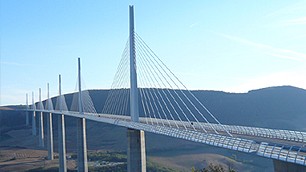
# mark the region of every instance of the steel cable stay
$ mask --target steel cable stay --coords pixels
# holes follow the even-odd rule
[[[191,101],[189,98],[176,83],[176,82],[173,81],[172,77],[170,77],[170,75],[171,74],[183,87],[200,105],[218,124],[221,124],[203,104],[190,92],[187,88],[173,73],[160,59],[147,45],[137,33],[135,34],[137,39],[151,55],[153,58],[153,59],[161,68],[170,79],[175,84],[185,97],[191,104],[200,115],[205,119],[205,117],[199,110]],[[231,136],[231,134],[224,128],[223,128],[226,133]],[[212,125],[210,125],[213,130],[217,133],[218,133]],[[168,72],[164,71],[166,70],[164,68],[168,69],[167,70]],[[168,73],[169,71],[170,73],[169,75]],[[165,67],[163,68],[162,66],[164,66]],[[156,60],[157,58],[158,60],[158,61]],[[211,123],[209,122],[208,122],[209,124]]]
[[[190,109],[187,105],[186,102],[184,102],[177,92],[175,90],[173,87],[162,73],[160,70],[153,61],[149,58],[148,59],[152,62],[150,63],[148,61],[148,64],[154,63],[153,64],[153,65],[169,85],[170,87],[179,99],[181,103],[185,106],[187,111],[190,113],[197,123],[199,123],[198,119],[196,118]],[[193,127],[192,123],[182,109],[183,108],[180,108],[179,104],[177,104],[178,106],[182,111],[185,116],[185,117],[191,125],[194,130],[196,130],[194,126]],[[205,132],[206,131],[202,125],[200,125],[202,129]],[[180,87],[177,87],[178,89],[179,90],[184,94],[179,88]],[[206,118],[204,116],[204,120],[205,118],[207,122],[208,122]],[[171,78],[170,79],[173,81]]]
[[[109,92],[106,100],[102,110],[103,113],[108,113],[110,110],[110,104],[111,106],[110,102],[112,102],[111,98],[113,98],[114,90],[117,86],[116,83],[117,85],[117,79],[121,78],[117,76],[121,76],[121,73],[120,72],[122,69],[123,64],[126,56],[125,55],[127,50],[127,46],[128,42],[126,42],[126,45],[123,52],[122,53],[121,59],[117,68],[117,70],[114,76],[113,82],[112,83],[111,88]]]
[[[156,122],[157,120],[155,119],[157,119],[155,115],[153,107],[150,101],[149,103],[148,104],[148,99],[146,94],[145,91],[148,91],[145,84],[143,84],[143,81],[141,78],[139,81],[141,85],[142,83],[143,85],[143,88],[140,87],[139,89],[141,97],[141,101],[143,106],[144,112],[146,117],[149,116],[151,123],[152,126],[153,124],[152,118],[151,114],[153,114],[153,116]],[[150,108],[149,104],[150,102],[151,107],[151,111]],[[159,123],[156,124],[159,125]]]
[[[143,58],[141,54],[139,59],[138,57],[138,61],[139,61],[141,65],[139,65],[142,70],[140,73],[144,75],[146,79],[150,84],[148,87],[148,89],[152,88],[153,86],[157,92],[159,96],[162,100],[162,101],[166,108],[169,113],[169,114],[174,122],[177,128],[179,128],[168,106],[160,92],[161,89],[162,91],[174,110],[175,110],[172,105],[168,98],[164,92],[163,89],[156,88],[156,86],[152,80],[152,75],[153,77],[160,87],[160,85],[156,78],[154,74],[148,72],[147,69],[151,69],[148,66],[144,65]],[[165,114],[167,121],[167,114]],[[169,125],[171,125],[170,122]],[[154,89],[153,91],[155,92]],[[151,83],[150,81],[151,79]],[[152,83],[154,84],[151,84]]]
[[[128,60],[127,57],[128,41],[127,41],[123,52],[122,53],[122,57],[118,66],[117,71],[114,77],[113,83],[112,84],[111,89],[108,94],[108,96],[106,100],[105,104],[102,111],[104,113],[109,113],[113,111],[114,99],[115,92],[119,91],[117,89],[121,87],[122,82],[122,78],[124,78],[125,71],[125,67]]]
[[[164,114],[164,116],[169,126],[171,126],[166,114],[161,104],[161,102],[160,102],[156,93],[153,89],[154,88],[151,88],[150,86],[147,88],[150,93],[151,94],[152,94],[153,100],[156,100],[158,106],[156,107],[158,112],[160,112],[161,109],[162,113],[160,114]],[[144,77],[146,81],[146,79],[148,78]],[[153,92],[153,95],[152,93],[150,92]],[[144,82],[146,82],[145,80]]]
[[[179,108],[180,108],[182,113],[184,113],[184,112],[176,101],[172,94],[167,87],[163,81],[153,68],[152,65],[147,65],[147,63],[142,61],[144,61],[145,57],[141,56],[140,55],[140,59],[141,61],[143,65],[144,63],[144,70],[147,75],[152,79],[151,75],[152,75],[154,79],[158,84],[158,85],[161,89],[162,93],[166,96],[165,97],[168,101],[173,110],[177,116],[180,122],[182,122],[182,120],[179,114],[167,95],[164,90],[168,90],[167,91],[172,98],[176,103]],[[155,75],[156,75],[161,82],[165,88],[163,89],[159,82],[156,78]],[[173,121],[174,119],[171,112],[169,112],[172,117]],[[187,129],[183,122],[182,123],[185,129]],[[185,114],[187,120],[189,121],[189,120]],[[140,53],[142,53],[141,49],[140,48]],[[154,73],[151,71],[154,71],[155,74],[151,74]],[[155,85],[156,84],[152,85],[155,86]],[[159,91],[159,89],[156,90]],[[167,105],[166,102],[165,104]]]
[[[128,87],[126,79],[128,78],[127,71],[126,73],[127,69],[125,68],[124,67],[123,72],[122,83],[120,85],[117,89],[117,91],[119,95],[118,99],[120,100],[117,102],[117,106],[119,106],[118,113],[116,112],[118,114],[123,115],[127,115],[127,111],[125,109],[125,104],[127,104],[126,100],[127,102],[128,100],[126,98],[127,95],[125,93],[128,88],[126,87]]]
[[[148,80],[146,76],[145,77],[144,72],[140,72],[138,73],[142,75],[142,78],[146,78],[145,79],[143,82],[147,83],[143,85],[146,85],[144,89],[148,90],[149,91],[152,89],[150,85],[147,85],[149,83],[147,80]],[[155,96],[155,98],[157,101],[159,105],[159,106],[164,114],[165,114],[165,117],[170,127],[170,122],[169,122],[167,117],[165,113],[159,100],[158,101],[158,96],[156,94],[154,90],[152,91]],[[139,69],[142,69],[142,67],[143,66],[139,65]],[[157,111],[159,111],[159,110],[157,106]],[[140,61],[139,59],[138,61]],[[142,80],[141,78],[140,80]]]
[[[118,88],[119,94],[120,106],[119,110],[119,114],[124,115],[128,115],[127,110],[123,109],[125,108],[127,103],[128,103],[128,99],[125,98],[129,95],[126,95],[125,93],[129,86],[129,84],[127,80],[129,75],[128,76],[128,71],[126,63],[124,66],[123,73],[122,83],[120,87]],[[127,60],[126,61],[127,63]]]
[[[108,96],[104,105],[102,112],[108,114],[106,113],[111,113],[112,109],[112,107],[114,103],[111,102],[115,101],[112,99],[114,99],[114,95],[116,91],[117,86],[118,87],[117,83],[118,85],[118,78],[120,81],[122,74],[123,73],[119,71],[121,71],[123,66],[122,64],[125,57],[126,56],[123,56],[118,67],[118,69],[116,73],[115,77],[112,84],[111,89],[108,94]]]
[[[151,124],[153,125],[152,117],[151,114],[152,114],[154,119],[155,119],[156,124],[159,125],[159,122],[157,120],[154,109],[151,103],[151,101],[149,101],[149,97],[148,99],[146,92],[145,94],[146,89],[144,88],[140,88],[140,91],[142,91],[143,97],[144,98],[143,101],[145,101],[145,102],[147,109],[148,112],[151,120]],[[151,106],[151,111],[150,109]]]
[[[184,99],[180,97],[178,93],[177,93],[173,87],[162,73],[161,70],[163,71],[177,88],[176,89],[181,92],[188,101],[188,103],[192,105],[198,113],[200,113],[203,119],[209,124],[211,124],[210,123],[203,114],[201,114],[194,104],[190,101],[190,100],[178,85],[161,66],[162,65],[158,64],[156,65],[154,61],[150,58],[147,58],[151,61],[147,63],[149,64],[153,64],[155,68],[156,69],[160,72],[163,77],[167,82],[169,84],[170,88],[174,90],[174,92],[176,95],[185,106],[188,111],[196,121],[198,124],[199,122],[197,118],[196,118],[190,109],[187,105],[185,101],[182,100]],[[205,130],[202,125],[200,125],[203,130]],[[154,57],[150,54],[147,55],[152,57]],[[213,128],[216,133],[218,133],[214,128]],[[149,51],[143,50],[147,53]],[[143,47],[143,45],[140,46]]]
[[[145,106],[143,94],[143,89],[142,88],[138,88],[139,90],[141,102],[142,107],[144,112],[144,116],[146,124],[148,124],[149,113],[147,113],[147,110]]]
[[[143,89],[144,93],[144,96],[149,103],[147,104],[149,104],[151,108],[151,112],[153,112],[153,117],[154,115],[155,121],[158,123],[156,124],[160,124],[156,121],[158,121],[156,115],[156,114],[159,115],[160,119],[161,118],[159,112],[157,111],[156,113],[155,110],[157,110],[156,105],[154,99],[151,100],[151,96],[149,95],[151,95],[149,91],[147,90],[149,89]],[[161,123],[164,127],[165,126],[162,120]],[[152,106],[155,105],[155,108]],[[153,105],[152,103],[153,101]]]

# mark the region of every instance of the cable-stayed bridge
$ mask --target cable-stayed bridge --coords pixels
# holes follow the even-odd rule
[[[95,109],[88,90],[82,90],[80,57],[78,61],[78,81],[77,92],[73,93],[72,105],[68,108],[65,98],[61,91],[61,76],[59,76],[59,93],[54,107],[49,92],[48,84],[48,95],[45,101],[41,101],[41,90],[39,90],[39,101],[35,103],[32,94],[32,103],[29,107],[27,97],[26,122],[29,126],[29,112],[32,113],[32,134],[37,135],[35,119],[39,118],[38,130],[39,146],[48,148],[48,158],[53,160],[53,140],[52,115],[58,115],[59,137],[59,151],[60,171],[66,171],[65,125],[64,120],[65,116],[71,116],[77,118],[78,171],[88,171],[87,162],[86,127],[86,120],[90,120],[117,125],[128,128],[128,171],[146,171],[145,137],[143,132],[149,132],[187,140],[247,153],[275,160],[275,170],[300,171],[306,170],[306,150],[304,146],[306,142],[306,132],[241,126],[229,125],[222,124],[208,108],[194,95],[150,48],[142,38],[134,30],[134,13],[133,6],[130,6],[130,27],[129,38],[124,48],[121,59],[106,101],[102,110]],[[43,115],[47,115],[47,127],[43,126]],[[47,130],[47,147],[45,144],[44,128]]]

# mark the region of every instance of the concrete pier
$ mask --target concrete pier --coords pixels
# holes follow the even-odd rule
[[[58,141],[59,159],[59,171],[62,172],[67,172],[66,155],[65,137],[65,126],[64,115],[62,114],[58,116]]]
[[[40,147],[44,147],[44,127],[43,116],[43,112],[40,112],[39,115],[39,145]],[[41,99],[41,89],[39,89],[39,110],[43,110]]]
[[[81,172],[86,172],[88,171],[87,158],[87,152],[86,135],[86,123],[85,118],[78,118],[77,121],[77,139],[78,159],[78,164],[77,162],[78,167],[78,171]]]
[[[29,126],[30,125],[29,120],[29,115],[28,108],[29,110],[28,99],[28,94],[26,94],[26,113],[25,111],[26,119],[26,126]]]
[[[40,112],[39,115],[39,145],[40,147],[44,147],[44,129],[43,116],[43,112]]]
[[[53,134],[52,119],[52,113],[49,113],[47,116],[47,125],[48,133],[47,131],[48,135],[47,141],[48,153],[48,160],[52,160],[54,159],[53,144]]]
[[[36,109],[34,101],[34,92],[32,92],[32,107],[33,111],[32,118],[32,135],[35,136],[37,135],[36,126],[36,113],[35,109]]]
[[[296,164],[282,161],[278,160],[273,160],[274,170],[276,172],[305,172],[306,170],[306,166]]]
[[[32,117],[32,135],[35,136],[37,135],[36,124],[36,112],[34,109]]]
[[[52,117],[52,113],[48,113],[50,114],[47,114],[47,142],[48,156],[48,160],[52,160],[54,159],[53,144],[53,132]],[[47,85],[47,105],[46,105],[48,110],[53,110],[52,102],[51,102],[49,94],[49,82]]]
[[[128,144],[128,148],[127,151],[128,155],[127,162],[128,172],[145,172],[146,170],[146,161],[145,142],[145,136],[144,131],[137,130],[131,129],[127,129]]]

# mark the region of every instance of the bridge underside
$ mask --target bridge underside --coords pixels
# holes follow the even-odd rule
[[[274,171],[277,172],[305,172],[306,170],[306,166],[301,165],[287,162],[282,161],[278,160],[273,159],[275,160],[273,160],[274,167]]]

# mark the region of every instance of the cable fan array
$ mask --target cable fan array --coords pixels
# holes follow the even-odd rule
[[[44,101],[45,105],[45,107],[40,99],[35,105],[34,100],[31,106],[31,109],[35,110],[36,108],[39,110],[47,110],[51,111],[56,110],[65,111],[69,111],[67,104],[66,105],[65,95],[61,95],[56,97],[56,105],[54,109],[53,103],[51,98],[47,99]],[[97,113],[96,111],[93,103],[88,90],[82,90],[81,93],[81,99],[84,114],[85,113],[92,113],[96,114]],[[73,96],[71,105],[70,110],[71,111],[79,112],[79,92],[74,92],[72,96]],[[77,85],[75,90],[79,89],[78,88]]]
[[[81,97],[82,109],[83,107],[82,112],[89,113],[97,113],[91,98],[88,90],[82,90],[81,93]],[[70,111],[74,111],[78,112],[79,110],[79,92],[75,92],[74,94],[73,92],[73,97],[71,105]],[[76,84],[76,89],[74,90],[78,90],[78,84]],[[82,83],[84,83],[83,81]]]
[[[114,77],[112,85],[104,106],[103,105],[102,113],[107,114],[125,115],[129,115],[129,107],[130,85],[129,78],[130,74],[129,69],[129,43],[127,40],[127,42],[124,49],[117,71]]]
[[[65,96],[63,95],[56,97],[56,103],[55,110],[51,99],[52,98],[45,100],[45,108],[42,101],[37,102],[37,106],[35,103],[30,106],[31,109],[36,110],[34,109],[43,110],[47,110],[51,111],[53,110],[69,111],[66,103]],[[83,112],[88,113],[92,113],[96,114],[97,113],[96,111],[88,90],[83,90],[82,92],[81,90],[82,102]],[[75,92],[74,94],[73,92],[73,97],[71,105],[70,111],[73,111],[78,112],[79,110],[79,97],[78,99],[79,92]]]
[[[220,124],[216,117],[196,98],[178,78],[161,60],[150,48],[137,33],[134,33],[136,58],[137,80],[138,84],[140,121],[147,124],[189,130],[201,131],[213,133],[218,133],[213,124],[213,123]],[[130,84],[129,75],[129,42],[127,42],[123,52],[121,60],[114,78],[110,92],[102,112],[106,114],[129,115],[129,88]],[[226,133],[231,136],[229,132],[223,128],[222,132]]]
[[[65,96],[63,95],[61,95],[57,97],[56,102],[55,110],[69,111],[68,110],[68,108],[66,103]]]
[[[41,98],[39,98],[39,102],[37,104],[36,108],[39,110],[44,110],[44,106],[41,100]]]
[[[48,94],[48,98],[45,102],[45,110],[54,110],[53,103],[51,99],[49,97],[49,92]]]

